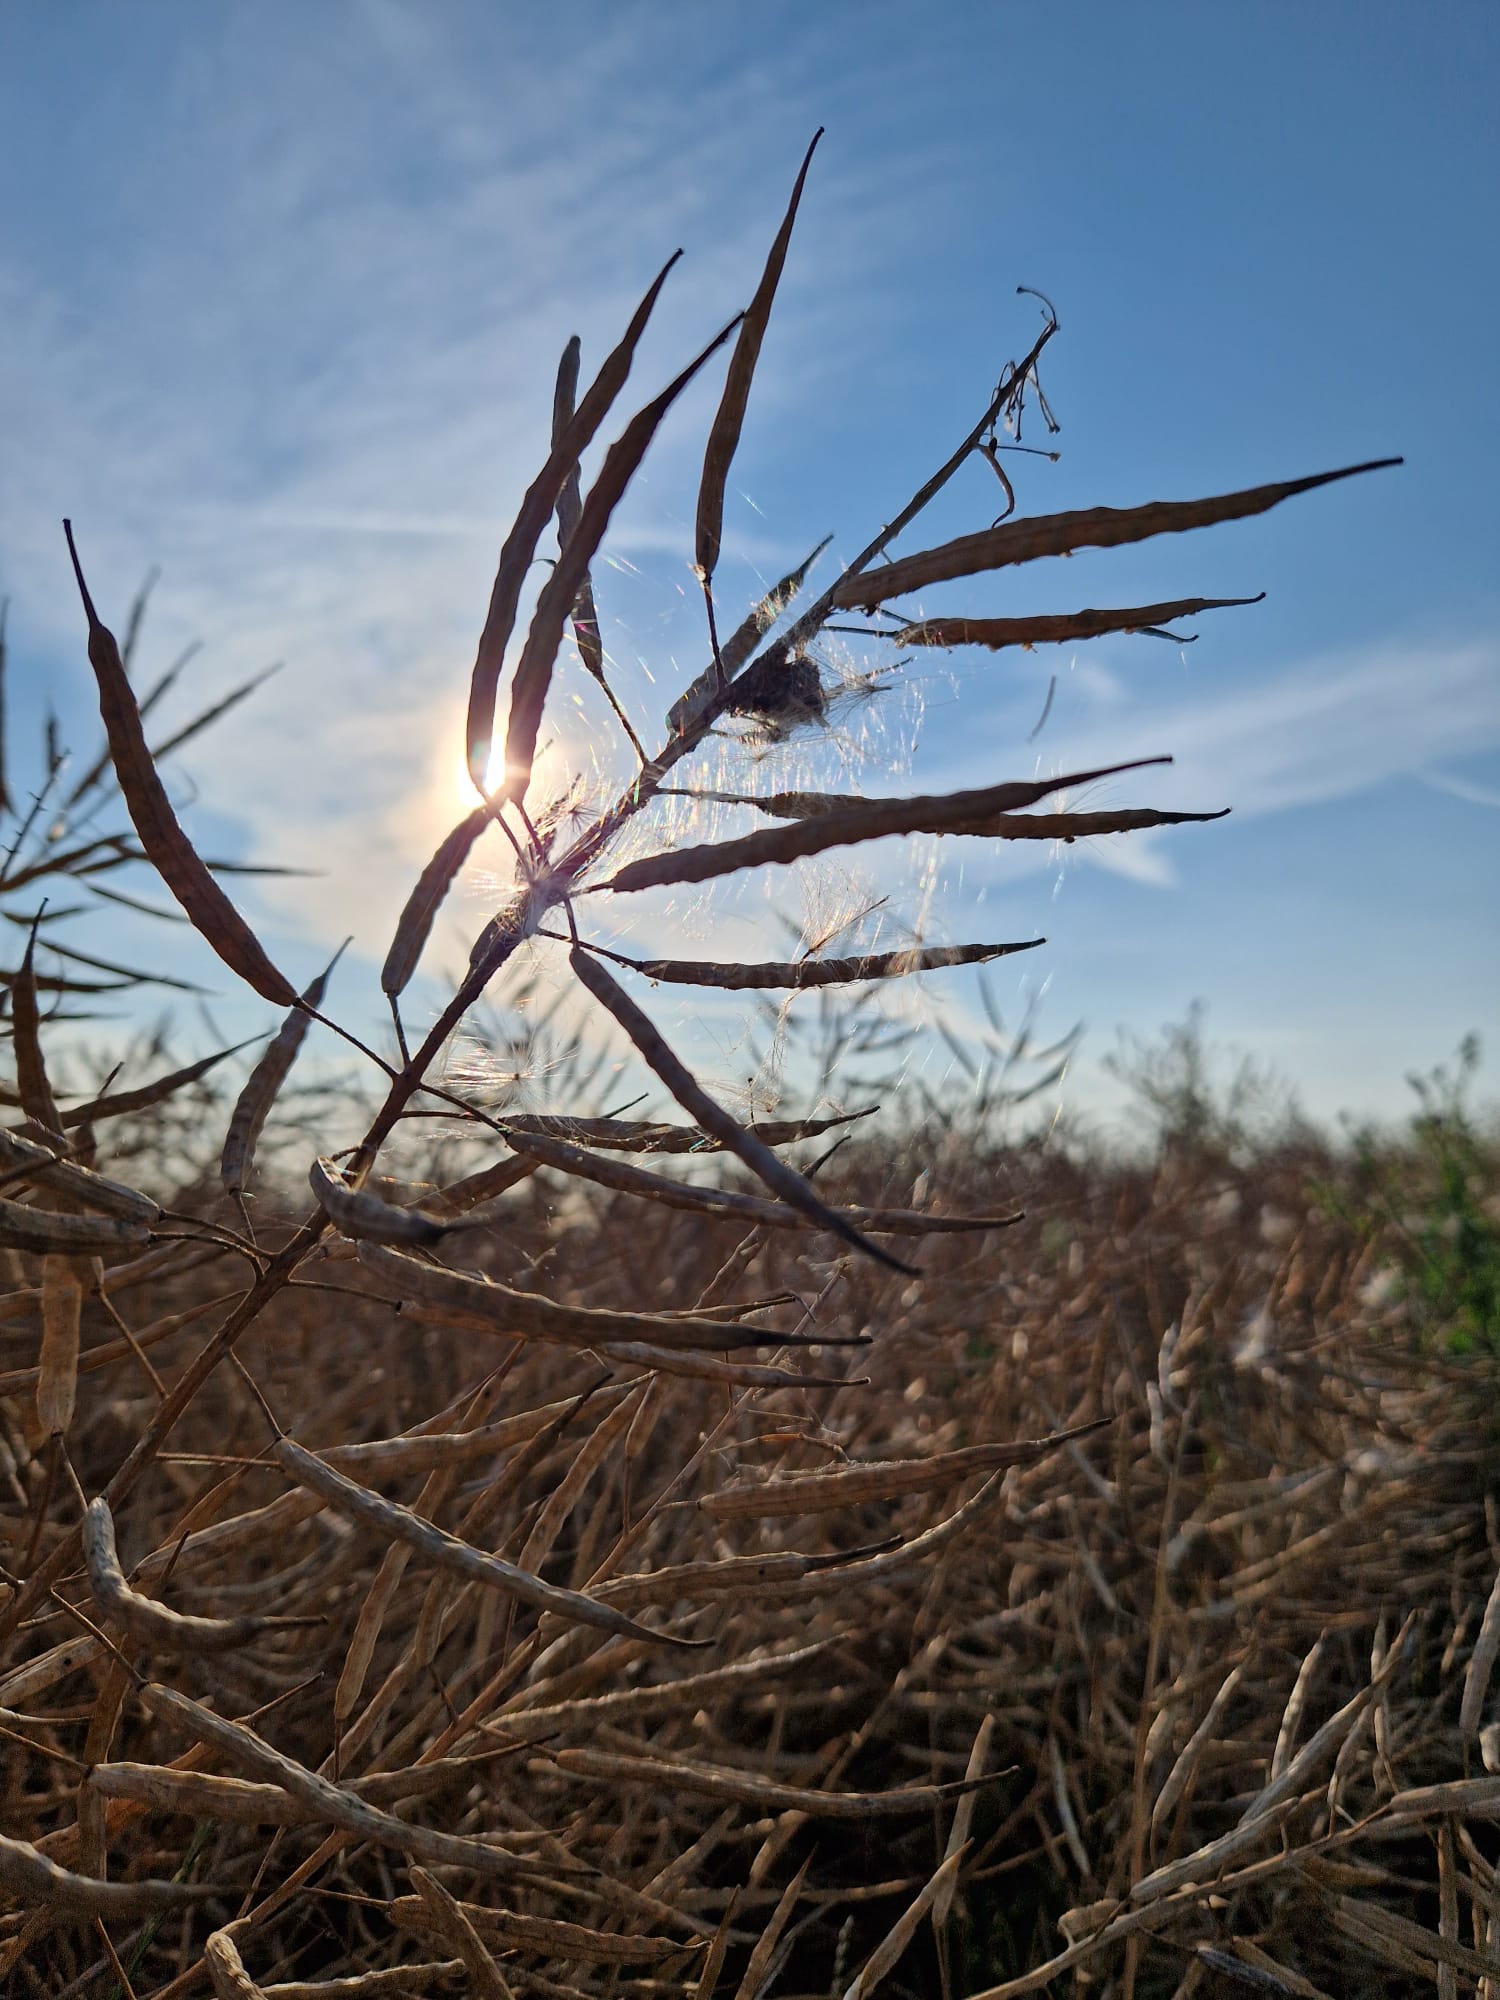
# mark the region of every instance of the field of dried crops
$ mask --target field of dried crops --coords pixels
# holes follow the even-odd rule
[[[1458,1992],[1500,1969],[1488,1681],[1496,1632],[1495,1381],[1475,1361],[1442,1359],[1391,1278],[1392,1242],[1335,1219],[1307,1191],[1336,1164],[1288,1151],[1245,1165],[1169,1151],[1153,1167],[1107,1167],[1028,1147],[984,1161],[951,1136],[927,1169],[931,1212],[1027,1210],[1019,1224],[926,1242],[920,1282],[731,1218],[682,1229],[670,1209],[606,1191],[561,1213],[541,1174],[507,1196],[507,1226],[464,1261],[564,1306],[657,1316],[662,1339],[734,1298],[781,1299],[753,1317],[821,1343],[740,1363],[688,1349],[653,1358],[508,1335],[437,1302],[398,1304],[389,1273],[336,1254],[311,1261],[198,1396],[113,1520],[123,1575],[95,1539],[8,1641],[4,1667],[5,1834],[69,1873],[0,1922],[11,1990],[51,1994],[509,1992],[829,1994],[952,1992],[1105,1991]],[[24,1576],[110,1483],[239,1285],[236,1254],[194,1241],[117,1262],[89,1308],[62,1472],[35,1420],[35,1276],[4,1299],[7,1576]],[[871,1143],[829,1167],[825,1196],[879,1207],[910,1198],[912,1169]],[[327,1471],[275,1454],[268,1415]],[[517,1596],[493,1556],[559,1594]]]

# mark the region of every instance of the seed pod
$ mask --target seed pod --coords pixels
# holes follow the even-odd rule
[[[551,1760],[560,1770],[615,1784],[641,1784],[749,1806],[763,1812],[803,1812],[814,1818],[864,1819],[927,1812],[1002,1776],[915,1786],[875,1793],[823,1791],[780,1784],[752,1772],[689,1762],[685,1759],[624,1755],[602,1750],[569,1748],[558,1751]]]
[[[0,1130],[0,1165],[22,1171],[30,1182],[55,1189],[88,1210],[149,1226],[161,1220],[160,1206],[138,1190],[107,1178],[13,1132]]]
[[[83,1544],[91,1591],[103,1617],[128,1632],[137,1641],[165,1651],[196,1653],[222,1651],[244,1643],[280,1621],[252,1615],[227,1619],[196,1616],[178,1612],[131,1589],[118,1560],[113,1519],[107,1501],[101,1495],[90,1502],[84,1517]]]
[[[695,845],[627,862],[600,886],[621,893],[657,886],[706,880],[746,867],[785,864],[839,846],[898,835],[971,831],[1003,814],[1018,814],[1059,791],[1172,760],[1158,757],[1059,775],[1050,779],[1011,782],[947,794],[875,799],[849,798],[788,825],[763,829],[736,839]]]
[[[1387,458],[1293,480],[1191,501],[1155,502],[1127,509],[1099,507],[1019,520],[957,538],[934,549],[915,552],[879,567],[844,577],[828,595],[831,608],[874,610],[880,604],[926,588],[935,583],[1086,548],[1125,546],[1160,534],[1181,532],[1263,513],[1287,499],[1346,478],[1401,464],[1401,458]]]
[[[298,1054],[311,1023],[311,1011],[320,1008],[328,980],[345,946],[341,946],[323,972],[310,984],[252,1070],[234,1107],[221,1156],[219,1178],[231,1195],[243,1194],[253,1170],[255,1149],[266,1120]]]
[[[207,1966],[217,2000],[265,2000],[264,1991],[248,1974],[235,1943],[227,1930],[219,1930],[209,1935],[204,1947],[204,1961]]]
[[[722,1353],[734,1348],[866,1344],[865,1336],[796,1335],[699,1318],[587,1308],[562,1304],[537,1294],[521,1292],[481,1276],[427,1263],[386,1246],[366,1241],[360,1244],[360,1262],[392,1284],[402,1298],[441,1309],[461,1322],[505,1338],[524,1337],[589,1348],[616,1342],[641,1340],[676,1349]]]
[[[1129,633],[1145,632],[1164,637],[1159,629],[1177,618],[1195,616],[1207,610],[1248,606],[1263,601],[1264,591],[1254,597],[1235,599],[1189,598],[1127,608],[1087,609],[1075,613],[1017,618],[936,618],[912,623],[889,635],[897,646],[954,647],[970,645],[996,650],[1084,640],[1116,632]]]
[[[400,996],[416,969],[441,904],[470,853],[492,819],[490,807],[481,804],[446,835],[423,870],[404,907],[382,969],[381,988],[389,996]]]
[[[537,541],[553,510],[571,468],[577,464],[603,422],[627,378],[638,342],[668,274],[680,255],[680,250],[668,261],[647,292],[616,348],[611,352],[562,435],[554,438],[549,456],[524,497],[514,523],[502,547],[471,681],[466,730],[467,764],[475,784],[483,789],[493,741],[495,706],[505,649],[513,630],[522,588],[534,557]]]
[[[64,1436],[72,1420],[76,1396],[83,1290],[79,1259],[58,1255],[44,1258],[42,1282],[42,1334],[36,1402],[38,1421],[44,1433],[51,1437]]]
[[[225,963],[266,999],[283,1006],[294,1003],[295,991],[269,958],[247,923],[229,900],[179,824],[154,765],[115,637],[97,617],[74,546],[71,523],[64,521],[65,533],[89,627],[88,654],[97,681],[101,713],[121,791],[147,856],[194,925]]]
[[[318,1157],[309,1171],[309,1184],[321,1207],[341,1233],[349,1238],[416,1247],[431,1247],[452,1231],[472,1225],[464,1221],[446,1223],[427,1216],[417,1210],[395,1206],[366,1191],[353,1189],[333,1162]]]
[[[408,1543],[441,1567],[517,1598],[521,1602],[579,1624],[625,1636],[678,1647],[708,1644],[649,1629],[584,1594],[547,1583],[530,1572],[464,1542],[403,1507],[356,1483],[287,1437],[280,1438],[273,1453],[287,1475],[320,1496],[337,1511]]]
[[[590,1149],[534,1134],[515,1133],[510,1140],[518,1149],[530,1153],[543,1165],[642,1198],[674,1207],[776,1228],[805,1229],[818,1226],[806,1212],[789,1204],[717,1188],[695,1186],[646,1171]],[[1010,1226],[1024,1219],[1021,1215],[951,1215],[904,1209],[830,1208],[829,1213],[853,1228],[874,1233],[917,1235],[981,1231]]]
[[[40,1209],[0,1198],[0,1245],[43,1255],[84,1253],[140,1247],[148,1242],[150,1232],[143,1223],[118,1216],[90,1215]]]
[[[757,289],[743,317],[719,405],[707,441],[697,503],[695,542],[695,560],[707,593],[720,553],[725,486],[739,440],[756,365],[784,264],[812,156],[824,130],[820,126],[807,149],[785,214],[770,251]]]
[[[0,1834],[0,1884],[33,1907],[55,1906],[60,1910],[86,1918],[143,1916],[221,1894],[219,1887],[152,1880],[125,1883],[100,1881],[65,1870],[31,1844]]]
[[[492,1880],[513,1878],[524,1864],[518,1855],[482,1840],[443,1833],[402,1821],[369,1803],[345,1787],[334,1784],[273,1747],[248,1727],[219,1715],[165,1685],[149,1682],[141,1691],[141,1701],[151,1715],[192,1735],[197,1741],[217,1747],[242,1766],[311,1806],[322,1820],[363,1840],[438,1863],[471,1869]]]
[[[830,1230],[887,1267],[914,1276],[913,1268],[870,1241],[816,1195],[807,1180],[743,1127],[706,1092],[676,1056],[650,1020],[597,960],[578,945],[570,952],[570,965],[583,985],[618,1021],[652,1070],[690,1114],[757,1175],[771,1191],[821,1227]]]
[[[1107,1427],[1108,1420],[1097,1420],[1045,1438],[964,1447],[918,1459],[858,1464],[827,1471],[784,1475],[751,1487],[732,1487],[702,1496],[696,1505],[716,1519],[766,1519],[869,1504],[957,1483],[971,1475],[1038,1461],[1063,1445]]]
[[[591,944],[595,953],[661,983],[706,985],[731,990],[786,988],[801,990],[905,976],[948,967],[989,962],[997,958],[1036,948],[1046,942],[1045,938],[1016,942],[908,948],[850,958],[804,958],[793,961],[760,963],[736,963],[634,958]]]
[[[63,1128],[69,1130],[110,1117],[126,1116],[153,1106],[198,1080],[220,1062],[249,1044],[241,1043],[222,1050],[134,1089],[107,1095],[63,1112]]]
[[[40,1022],[34,966],[35,930],[34,926],[19,970],[12,982],[10,995],[13,1045],[21,1106],[35,1127],[48,1132],[61,1132],[59,1114],[51,1091],[40,1041]]]

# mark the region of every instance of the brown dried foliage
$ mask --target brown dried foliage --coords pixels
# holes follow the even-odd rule
[[[488,1993],[870,1991],[910,1960],[920,1982],[1019,1994],[1078,1967],[1134,1988],[1184,1961],[1313,1992],[1324,1977],[1500,1981],[1499,1781],[1472,1773],[1500,1630],[1473,1404],[1370,1307],[1360,1245],[1308,1220],[1285,1252],[1230,1229],[1204,1182],[1002,1157],[957,1131],[936,1146],[937,1193],[916,1204],[912,1160],[874,1143],[803,1171],[782,1153],[842,1118],[742,1123],[705,1087],[577,929],[576,891],[724,716],[766,717],[768,689],[837,612],[1017,562],[1255,514],[1343,473],[1199,501],[1018,520],[884,563],[891,546],[976,452],[999,470],[996,423],[1018,421],[1057,320],[1004,372],[977,426],[831,587],[777,631],[812,559],[760,600],[672,710],[668,738],[609,809],[564,840],[564,817],[521,810],[566,623],[608,689],[589,572],[613,512],[670,405],[733,325],[625,425],[585,496],[579,468],[621,390],[665,270],[575,410],[576,355],[564,355],[550,451],[503,545],[470,688],[466,753],[482,788],[505,658],[540,535],[556,510],[561,542],[512,672],[507,778],[443,842],[410,896],[381,978],[392,1004],[411,981],[444,895],[490,818],[513,838],[518,881],[419,1047],[379,1070],[383,1099],[362,1135],[307,1146],[316,1207],[249,1240],[208,1176],[166,1212],[93,1163],[94,1131],[137,1153],[219,1056],[118,1091],[53,1092],[39,996],[78,988],[72,973],[7,973],[18,1124],[4,1155],[0,1503],[0,1736],[8,1772],[0,1847],[0,1979],[45,1992],[346,1994],[455,1986]],[[568,969],[692,1121],[472,1114],[433,1075],[452,1033],[553,911],[567,919]],[[261,1124],[290,1117],[286,1074],[322,986],[297,999],[172,813],[128,677],[144,593],[121,648],[95,613],[74,556],[114,775],[140,838],[87,838],[38,863],[13,843],[0,887],[150,862],[225,964],[290,1015],[234,1111],[223,1180],[241,1197]],[[615,890],[703,879],[895,833],[1062,839],[1213,815],[1030,810],[1089,773],[910,800],[778,794],[749,801],[793,824],[619,866]],[[706,454],[695,549],[707,592],[722,544],[724,491],[802,180],[740,332]],[[733,967],[642,957],[635,970],[665,980],[823,987],[969,965],[1018,946],[912,946],[908,951]],[[438,1188],[375,1180],[384,1147],[435,1093],[489,1160]],[[747,1166],[774,1199],[676,1181],[599,1157],[617,1151],[709,1152]],[[1068,637],[1151,624],[1209,599],[1072,617]],[[870,1239],[894,1231],[952,1235],[919,1275]],[[1007,644],[991,621],[911,619],[906,636]],[[437,1261],[462,1222],[466,1268]],[[538,1164],[568,1175],[560,1213]]]

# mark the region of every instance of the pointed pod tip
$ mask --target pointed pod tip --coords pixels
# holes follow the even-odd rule
[[[63,525],[69,554],[76,580],[91,630],[99,625],[99,621],[81,568],[81,564],[76,547],[71,519],[64,517]]]

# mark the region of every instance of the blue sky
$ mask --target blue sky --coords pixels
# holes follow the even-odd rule
[[[419,5],[410,0],[130,8],[80,1],[0,13],[0,109],[12,188],[0,234],[0,590],[10,596],[12,783],[50,697],[80,759],[92,755],[91,687],[59,523],[71,513],[96,600],[117,625],[142,574],[159,563],[142,675],[197,637],[206,642],[182,714],[275,659],[285,672],[183,761],[174,786],[202,846],[322,870],[317,879],[236,892],[289,973],[306,977],[348,930],[357,942],[337,992],[352,1026],[376,1019],[377,968],[408,885],[463,803],[457,772],[466,681],[500,536],[544,449],[555,357],[574,330],[596,362],[665,256],[684,247],[626,398],[647,396],[748,296],[811,131],[825,125],[731,484],[718,594],[734,613],[831,530],[829,564],[857,550],[976,421],[1003,362],[1032,341],[1040,286],[1062,317],[1044,372],[1062,461],[1013,460],[1022,512],[1194,496],[1403,452],[1405,467],[1302,498],[1258,520],[943,587],[924,609],[999,614],[1267,591],[1263,605],[1203,616],[1190,649],[1129,636],[1025,654],[922,656],[893,700],[758,768],[730,757],[716,775],[769,787],[847,772],[863,791],[936,790],[1171,751],[1173,769],[1112,782],[1086,803],[1234,808],[1229,820],[1057,852],[950,842],[913,858],[871,848],[816,884],[736,882],[711,900],[593,899],[590,918],[647,951],[783,950],[776,919],[885,893],[889,936],[1049,938],[993,979],[1007,1010],[1045,980],[1043,1027],[1090,1026],[1066,1101],[1107,1103],[1097,1066],[1122,1025],[1146,1034],[1204,1000],[1210,1036],[1274,1063],[1315,1111],[1400,1112],[1404,1078],[1492,1025],[1500,982],[1500,588],[1496,502],[1500,13],[1477,4],[1011,5]],[[620,514],[595,581],[619,694],[648,731],[705,658],[691,559],[694,484],[715,381],[684,398]],[[574,668],[556,683],[551,769],[627,773],[608,719]],[[958,477],[906,548],[986,525],[998,502],[980,463]],[[462,885],[416,1014],[488,915],[496,885],[482,870]],[[655,998],[723,1078],[744,1065],[729,1015]],[[152,932],[150,947],[223,991],[229,981],[191,939]],[[928,986],[961,1033],[976,1001],[965,974]],[[215,1020],[249,1033],[260,1014],[226,998]],[[125,920],[95,936],[141,950]]]

